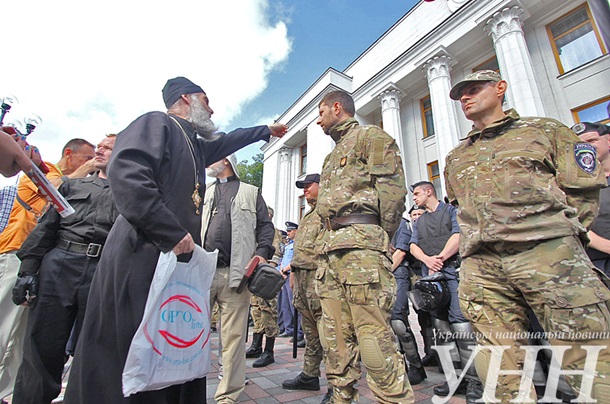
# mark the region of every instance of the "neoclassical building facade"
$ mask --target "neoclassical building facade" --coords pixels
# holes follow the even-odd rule
[[[328,68],[278,119],[291,128],[283,139],[275,139],[264,146],[263,198],[276,209],[274,221],[281,228],[286,220],[298,222],[307,209],[306,201],[294,183],[309,173],[320,172],[325,157],[335,144],[316,124],[319,101],[326,92],[337,89],[345,90],[353,96],[356,106],[356,118],[363,124],[378,124],[395,139],[401,150],[407,184],[429,179],[444,194],[443,172],[445,156],[472,127],[464,117],[459,104],[449,98],[450,87],[470,72],[484,68],[498,70],[509,85],[504,107],[514,108],[523,116],[545,116],[557,119],[569,126],[580,121],[610,122],[607,109],[610,102],[610,0],[437,0],[418,3],[343,71]]]

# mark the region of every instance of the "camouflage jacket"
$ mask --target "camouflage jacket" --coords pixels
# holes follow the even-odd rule
[[[350,118],[330,128],[330,134],[336,143],[335,149],[325,158],[320,179],[317,213],[323,219],[354,214],[370,214],[379,216],[380,225],[370,224],[355,224],[341,228],[335,231],[323,229],[318,237],[316,250],[320,253],[346,248],[355,248],[370,249],[387,252],[390,238],[395,233],[405,207],[406,186],[399,149],[394,139],[377,126],[360,126],[355,119]]]
[[[484,243],[502,241],[519,242],[554,238],[572,235],[584,235],[586,228],[592,223],[598,209],[599,190],[605,183],[604,174],[597,163],[595,147],[583,142],[568,128],[556,120],[536,117],[521,117],[513,110],[509,110],[504,118],[490,125],[481,131],[475,129],[469,133],[467,138],[447,155],[444,175],[449,199],[458,203],[458,219],[461,231],[460,244],[460,254],[464,257],[472,254]]]
[[[322,227],[320,218],[315,211],[316,207],[316,201],[309,205],[311,208],[300,221],[298,230],[294,242],[294,253],[291,265],[292,269],[303,269],[312,270],[317,269],[317,255],[315,251],[315,247],[316,239]]]

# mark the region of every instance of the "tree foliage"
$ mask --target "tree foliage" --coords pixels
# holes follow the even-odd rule
[[[259,153],[252,157],[252,163],[248,165],[248,160],[244,160],[238,163],[237,166],[238,175],[241,181],[255,186],[259,188],[263,187],[262,186],[263,172],[263,154]]]

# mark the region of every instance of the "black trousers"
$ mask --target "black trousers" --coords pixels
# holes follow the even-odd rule
[[[23,361],[18,372],[12,402],[16,404],[48,404],[61,393],[61,380],[66,346],[74,325],[74,337],[77,342],[84,317],[91,282],[99,259],[55,248],[45,255],[41,264],[39,275],[40,290],[36,304],[29,314],[24,344]]]

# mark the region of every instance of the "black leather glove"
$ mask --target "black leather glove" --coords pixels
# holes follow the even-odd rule
[[[33,274],[23,273],[19,272],[18,278],[12,291],[12,300],[17,305],[22,305],[24,302],[27,307],[33,308],[37,299],[39,290],[39,281],[38,274]]]

